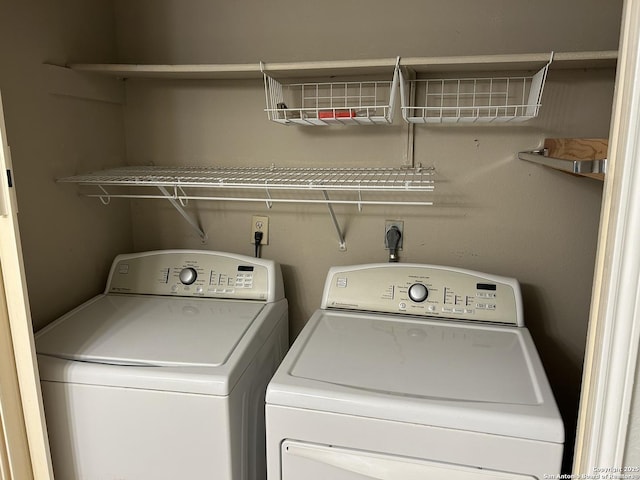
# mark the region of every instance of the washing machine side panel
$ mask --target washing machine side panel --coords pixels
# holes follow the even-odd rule
[[[231,452],[234,471],[239,472],[234,479],[253,480],[264,480],[266,475],[265,444],[265,421],[264,417],[265,393],[267,384],[283,358],[288,348],[288,316],[286,308],[282,313],[277,324],[253,359],[230,395],[229,406]]]
[[[145,480],[174,480],[178,478],[191,478],[232,480],[232,467],[230,463],[228,402],[226,397],[182,394],[177,393],[49,382],[44,381],[42,385],[55,477],[67,480],[110,480],[115,478]]]
[[[541,479],[546,475],[554,475],[560,473],[563,445],[557,444],[461,430],[457,430],[311,410],[300,409],[267,404],[266,411],[267,455],[268,480],[296,480],[296,475],[286,477],[282,461],[282,443],[289,440],[370,452],[374,452],[465,466],[477,467],[519,475],[527,475]],[[345,477],[349,480],[360,477]]]

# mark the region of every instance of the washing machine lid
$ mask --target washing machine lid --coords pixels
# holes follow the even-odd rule
[[[298,338],[269,386],[266,402],[385,419],[562,442],[564,437],[562,424],[543,370],[528,331],[524,328],[405,318],[379,314],[344,313],[318,310]]]
[[[248,328],[263,308],[264,304],[245,301],[231,301],[206,299],[127,295],[101,295],[61,318],[36,335],[36,351],[40,354],[74,361],[116,365],[168,367],[217,367],[223,365],[228,359]]]

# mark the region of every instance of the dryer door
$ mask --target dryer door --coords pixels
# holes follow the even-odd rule
[[[309,480],[320,480],[328,478],[335,480],[440,480],[444,478],[452,480],[536,480],[533,476],[477,468],[404,457],[292,441],[284,441],[281,446],[282,468],[282,480],[291,480],[302,478]]]

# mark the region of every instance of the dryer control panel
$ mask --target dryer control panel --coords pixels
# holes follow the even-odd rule
[[[113,263],[105,293],[118,293],[162,295],[270,301],[275,301],[284,297],[280,267],[273,261],[228,253],[192,250],[168,250],[117,256]]]
[[[325,284],[322,308],[333,308],[459,319],[463,320],[524,325],[522,303],[519,283],[515,279],[450,267],[429,265],[386,263],[331,268]]]

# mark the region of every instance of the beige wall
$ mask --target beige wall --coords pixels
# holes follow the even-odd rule
[[[528,325],[539,348],[568,427],[568,436],[572,437],[584,347],[602,185],[594,180],[572,177],[515,159],[517,151],[537,147],[546,136],[607,137],[614,80],[613,71],[551,71],[539,119],[522,126],[487,127],[416,128],[416,161],[437,167],[439,181],[433,207],[367,207],[359,214],[354,206],[335,209],[346,231],[348,252],[340,252],[330,219],[322,206],[278,205],[267,212],[264,206],[238,203],[201,203],[191,207],[210,236],[204,245],[176,212],[164,203],[137,201],[118,202],[105,209],[98,201],[77,197],[75,187],[55,184],[54,178],[127,162],[166,165],[400,165],[403,153],[402,126],[329,129],[290,128],[268,123],[262,110],[264,98],[261,81],[217,82],[128,81],[124,126],[119,105],[50,95],[42,63],[122,61],[157,63],[236,62],[313,60],[617,49],[621,2],[565,0],[413,1],[352,0],[316,2],[247,0],[234,2],[151,0],[86,2],[75,0],[57,2],[0,0],[0,87],[4,96],[7,127],[13,154],[28,284],[35,326],[40,327],[102,289],[110,260],[118,252],[175,247],[205,248],[252,254],[248,241],[250,215],[265,212],[271,219],[270,245],[264,247],[263,256],[282,262],[291,310],[292,339],[319,303],[324,276],[331,265],[386,261],[382,244],[385,218],[405,220],[405,243],[401,261],[453,265],[517,277],[523,283]]]
[[[134,245],[137,250],[184,247],[231,251],[250,255],[249,232],[251,215],[259,213],[270,216],[270,244],[263,248],[263,255],[282,263],[291,311],[291,331],[293,339],[320,302],[324,276],[331,265],[387,261],[383,243],[384,219],[403,219],[406,225],[402,261],[451,265],[517,277],[523,284],[527,323],[533,335],[572,433],[585,343],[602,185],[596,180],[575,177],[515,159],[517,151],[538,147],[546,136],[607,136],[613,85],[613,71],[582,72],[553,71],[550,75],[540,118],[524,126],[468,128],[416,128],[416,161],[435,166],[438,173],[434,207],[365,207],[361,214],[355,206],[335,208],[346,231],[347,252],[341,252],[325,207],[276,204],[270,211],[263,204],[221,203],[200,203],[189,208],[201,221],[210,238],[204,245],[174,209],[161,203],[141,201],[133,202]],[[127,140],[129,160],[134,163],[201,165],[354,165],[363,166],[402,164],[401,126],[337,129],[310,129],[269,124],[258,108],[241,119],[236,110],[251,112],[246,102],[258,104],[263,100],[259,82],[222,83],[210,84],[130,81],[128,85]]]
[[[118,53],[123,62],[189,63],[281,61],[422,56],[440,56],[478,54],[615,49],[617,45],[622,1],[574,0],[395,0],[324,0],[320,2],[292,0],[237,0],[233,1],[189,0],[115,0],[118,31]]]
[[[336,208],[346,232],[348,252],[340,252],[330,218],[322,206],[277,205],[270,211],[260,204],[204,203],[190,206],[210,237],[204,244],[170,206],[153,202],[133,201],[133,237],[136,250],[176,247],[203,248],[252,254],[248,239],[251,214],[270,215],[270,244],[263,249],[263,256],[282,262],[291,310],[292,340],[319,303],[324,277],[330,265],[386,261],[383,245],[384,219],[403,219],[406,225],[402,261],[452,265],[517,277],[523,284],[527,322],[540,351],[564,417],[571,450],[587,324],[602,185],[594,180],[574,177],[517,160],[516,151],[537,148],[545,137],[608,137],[614,78],[613,70],[568,71],[551,70],[539,118],[523,126],[415,128],[415,161],[437,167],[438,179],[434,207],[366,207],[360,214],[355,207]],[[225,2],[152,0],[131,2],[115,1],[119,58],[128,62],[170,63],[283,61],[394,57],[617,49],[621,2],[575,1],[400,1],[299,2],[294,0]],[[285,127],[269,123],[262,111],[264,96],[260,81],[127,81],[126,132],[128,162],[133,164],[192,165],[398,166],[403,162],[402,126],[335,128]]]
[[[108,266],[117,253],[131,249],[130,209],[124,204],[107,209],[94,202],[78,197],[75,188],[54,183],[57,177],[122,163],[124,159],[124,131],[121,105],[53,95],[49,93],[52,81],[43,63],[65,64],[70,58],[91,56],[97,61],[109,61],[115,58],[113,2],[104,0],[87,2],[76,0],[53,2],[34,0],[20,1],[0,0],[0,88],[3,96],[8,138],[12,153],[19,210],[19,222],[34,328],[39,328],[103,289]]]

